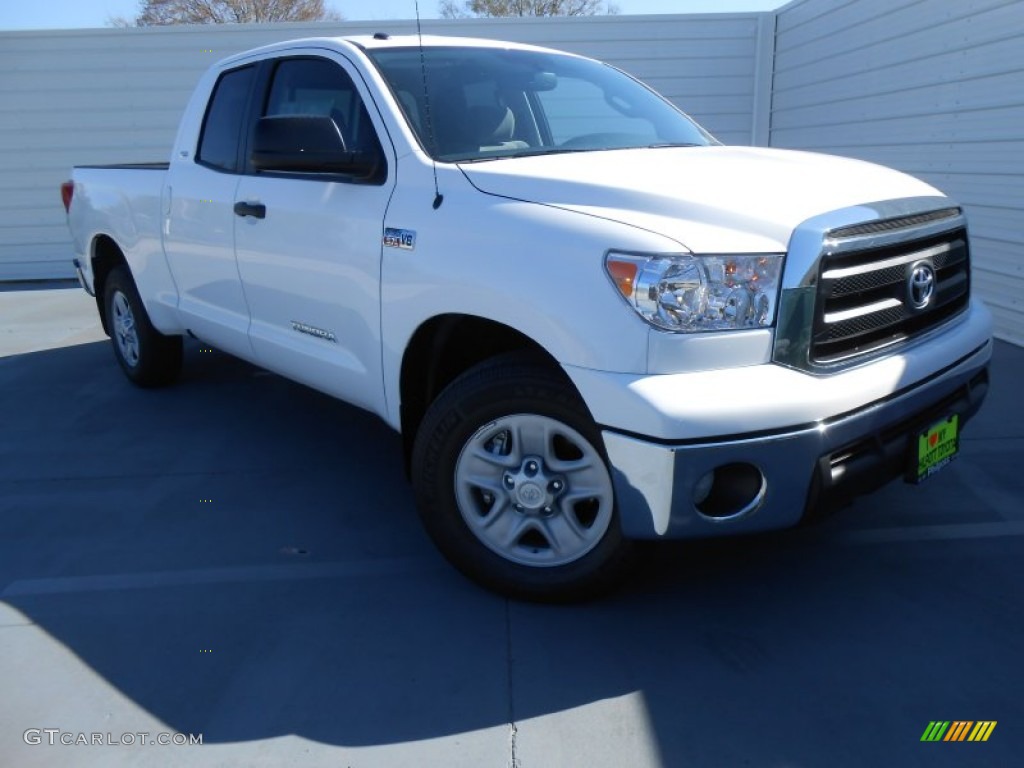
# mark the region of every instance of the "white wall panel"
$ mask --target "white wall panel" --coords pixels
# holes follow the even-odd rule
[[[743,14],[437,21],[424,21],[424,32],[498,38],[546,45],[605,59],[649,82],[726,142],[812,149],[878,161],[917,175],[947,191],[967,207],[974,237],[977,290],[996,311],[999,336],[1024,344],[1024,265],[1024,3],[1019,0],[795,0],[775,14]],[[56,189],[74,164],[162,160],[169,151],[180,113],[198,76],[212,62],[233,52],[284,39],[314,35],[415,32],[412,20],[332,24],[289,24],[0,33],[0,263],[0,280],[68,276],[70,246]]]
[[[290,38],[343,34],[365,34],[380,30],[395,34],[415,32],[412,20],[331,24],[232,25],[165,28],[11,32],[0,33],[0,239],[0,280],[69,277],[71,248],[57,189],[74,164],[161,161],[167,159],[180,115],[198,77],[212,62],[238,51]],[[711,15],[433,21],[424,21],[423,32],[495,38],[551,46],[607,60],[655,86],[726,143],[752,143],[759,35],[772,19],[770,14]]]
[[[819,150],[879,162],[914,174],[944,190],[964,205],[971,225],[976,289],[994,311],[998,336],[1024,345],[1024,134],[1024,3],[1019,0],[798,0],[777,12],[770,137],[773,146]]]

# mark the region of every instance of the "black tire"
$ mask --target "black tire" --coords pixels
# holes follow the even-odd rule
[[[115,356],[126,376],[135,384],[142,387],[157,387],[167,385],[176,379],[182,367],[183,345],[181,336],[169,336],[162,334],[153,327],[127,267],[121,266],[111,270],[105,283],[103,304]]]
[[[566,602],[600,595],[619,583],[632,562],[633,543],[622,536],[603,443],[591,417],[571,385],[556,372],[512,356],[488,362],[471,369],[451,383],[429,407],[414,441],[411,469],[417,505],[427,531],[445,557],[469,578],[508,597],[547,602]]]

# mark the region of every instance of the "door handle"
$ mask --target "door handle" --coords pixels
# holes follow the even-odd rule
[[[243,217],[250,216],[260,219],[264,219],[266,215],[266,206],[258,203],[253,204],[245,202],[236,202],[234,205],[234,213],[239,216]]]

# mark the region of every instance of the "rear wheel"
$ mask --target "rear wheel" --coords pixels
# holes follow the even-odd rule
[[[106,281],[104,293],[104,305],[115,356],[126,376],[139,386],[148,387],[162,386],[174,380],[182,368],[183,346],[181,336],[169,336],[162,334],[153,327],[130,274],[126,267],[116,267],[109,275]]]
[[[544,368],[514,359],[483,364],[456,379],[431,405],[418,433],[413,454],[413,482],[425,527],[446,557],[465,574],[482,584],[510,596],[549,601],[580,599],[608,589],[620,580],[630,561],[631,543],[622,537],[615,508],[613,486],[600,437],[587,410],[569,384]]]

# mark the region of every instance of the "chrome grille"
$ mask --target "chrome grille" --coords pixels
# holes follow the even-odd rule
[[[829,365],[909,339],[943,322],[963,310],[969,301],[969,251],[966,230],[962,227],[950,231],[877,247],[851,248],[842,236],[863,235],[866,224],[830,231],[819,264],[813,328],[809,357],[812,364]],[[924,307],[916,308],[910,283],[912,274],[921,267],[927,283],[927,274],[934,275],[932,297]],[[885,228],[885,221],[871,224],[877,232]],[[905,225],[909,220],[925,217],[906,217],[900,222]],[[940,219],[942,211],[930,215]]]

